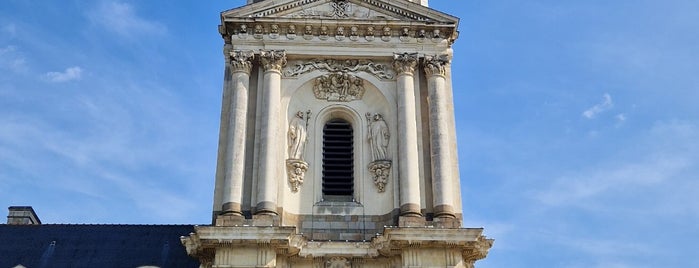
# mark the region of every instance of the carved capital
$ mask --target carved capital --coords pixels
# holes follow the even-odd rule
[[[283,50],[260,50],[260,59],[263,67],[265,71],[274,71],[281,72],[282,68],[286,65],[287,61],[286,56],[286,52]]]
[[[415,69],[417,65],[418,53],[404,53],[400,54],[395,52],[394,57],[393,66],[395,70],[398,75],[405,74],[410,75],[414,75]]]
[[[446,67],[450,62],[449,55],[437,55],[435,56],[426,56],[424,64],[424,71],[428,77],[437,75],[440,76],[446,76]]]
[[[230,66],[232,72],[244,72],[250,74],[252,67],[252,60],[254,56],[254,52],[250,50],[227,50],[228,63]]]

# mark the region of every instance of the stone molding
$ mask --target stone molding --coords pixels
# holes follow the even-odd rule
[[[228,50],[228,63],[230,64],[231,72],[242,72],[250,74],[253,65],[252,61],[254,57],[254,52],[251,50]]]
[[[296,232],[296,227],[261,227],[239,226],[224,227],[202,226],[195,226],[195,231],[188,236],[182,237],[181,241],[190,256],[197,258],[204,264],[216,259],[214,249],[221,248],[247,248],[254,247],[270,249],[277,253],[290,258],[294,257],[311,258],[323,261],[325,267],[346,267],[347,262],[352,262],[378,258],[400,256],[406,254],[417,254],[423,249],[434,249],[455,250],[461,253],[456,258],[460,259],[466,264],[472,264],[477,260],[485,258],[494,241],[482,235],[483,229],[477,228],[456,228],[450,229],[385,227],[382,235],[378,234],[370,241],[313,241]],[[235,263],[215,263],[219,266],[235,266]]]
[[[395,40],[405,43],[439,43],[446,40],[452,43],[457,38],[448,36],[455,31],[453,27],[429,25],[420,26],[412,25],[376,24],[370,25],[348,22],[342,22],[329,26],[321,23],[309,22],[292,23],[288,22],[260,22],[256,23],[244,22],[230,23],[230,27],[220,27],[221,34],[226,42],[230,44],[233,37],[242,40],[250,39],[255,40],[295,40],[300,35],[307,41],[317,40],[322,41],[353,42],[372,42],[378,39],[387,42]]]
[[[414,75],[417,64],[418,57],[418,53],[395,53],[394,56],[393,65],[394,69],[399,76],[403,74],[408,75]]]
[[[281,72],[282,68],[287,64],[286,52],[283,50],[260,50],[260,60],[263,67],[264,71],[272,71]]]
[[[448,55],[437,55],[435,56],[425,56],[424,65],[424,71],[428,77],[437,75],[438,76],[446,76],[446,68],[449,63],[450,65],[450,59]]]
[[[313,89],[314,94],[317,99],[339,102],[348,102],[362,99],[365,92],[364,84],[364,80],[354,75],[344,72],[336,72],[325,75],[323,75],[315,79]]]
[[[294,66],[286,69],[283,74],[287,77],[297,77],[303,74],[316,70],[322,70],[330,72],[365,72],[371,74],[380,79],[393,79],[394,75],[386,65],[382,64],[377,64],[370,60],[364,60],[346,59],[342,60],[328,59],[311,59],[313,60],[304,61],[294,64]]]

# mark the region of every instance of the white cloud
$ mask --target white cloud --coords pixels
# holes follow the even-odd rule
[[[20,73],[24,72],[28,69],[26,59],[17,51],[17,47],[10,45],[0,49],[0,69],[6,69],[16,73]]]
[[[83,70],[79,67],[76,66],[68,68],[62,72],[47,72],[44,76],[47,81],[59,83],[62,82],[66,82],[75,80],[79,80],[82,78],[82,74]]]
[[[610,109],[613,107],[613,102],[611,96],[607,93],[606,92],[603,96],[603,101],[593,106],[582,113],[583,116],[589,119],[594,119],[597,115]]]
[[[142,34],[156,34],[165,30],[166,28],[163,24],[142,18],[137,15],[133,6],[127,3],[115,1],[113,2],[103,2],[97,9],[88,15],[89,19],[95,24],[105,29],[126,37],[131,37]]]

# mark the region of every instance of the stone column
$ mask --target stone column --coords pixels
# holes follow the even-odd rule
[[[432,176],[434,216],[440,218],[455,218],[453,190],[453,185],[452,180],[457,178],[452,178],[451,165],[451,150],[450,146],[456,146],[449,143],[449,106],[454,104],[448,102],[448,94],[446,84],[446,67],[449,62],[449,57],[446,55],[428,56],[425,59],[425,64],[424,68],[428,81],[429,126],[430,130],[430,139],[432,170]]]
[[[415,67],[417,66],[417,53],[404,53],[402,54],[394,54],[393,66],[397,74],[397,84],[398,106],[397,112],[398,122],[398,158],[400,189],[400,212],[401,216],[421,216],[421,210],[418,149],[417,128],[416,104],[414,80]]]
[[[259,169],[257,202],[255,215],[277,215],[277,202],[278,182],[277,171],[283,168],[284,164],[279,156],[283,154],[279,149],[284,144],[280,139],[279,132],[281,128],[280,120],[281,114],[281,71],[286,62],[286,53],[282,50],[260,50],[260,57],[264,72],[262,95],[262,106],[260,107],[261,117],[260,126],[261,132],[260,138]]]
[[[225,93],[229,96],[227,105],[228,115],[227,130],[225,134],[224,173],[224,186],[222,200],[222,213],[242,215],[242,207],[246,143],[246,132],[250,74],[252,66],[253,51],[229,50],[225,81]]]

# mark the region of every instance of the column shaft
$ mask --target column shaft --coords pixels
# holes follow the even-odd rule
[[[270,215],[277,215],[277,203],[278,181],[280,178],[277,177],[278,172],[284,165],[280,158],[281,152],[279,148],[283,147],[279,139],[281,109],[281,69],[286,63],[286,56],[284,51],[266,51],[262,50],[260,55],[262,64],[264,69],[264,77],[262,91],[262,100],[260,130],[261,128],[260,143],[258,189],[257,202],[255,214]]]
[[[421,203],[418,149],[416,106],[414,79],[414,71],[417,64],[417,54],[404,54],[395,54],[393,66],[397,73],[397,84],[398,106],[397,112],[398,126],[398,158],[400,189],[400,212],[402,216],[421,216]]]
[[[224,185],[222,201],[222,214],[237,214],[242,215],[243,187],[244,179],[245,155],[245,145],[247,118],[250,70],[252,65],[250,61],[254,55],[251,51],[231,51],[229,65],[227,69],[230,73],[227,76],[225,88],[229,96],[229,102],[224,105],[228,105],[228,124],[224,142],[225,146],[224,167]]]
[[[452,180],[457,178],[452,178],[451,151],[449,140],[449,105],[453,105],[453,103],[448,103],[448,99],[445,74],[446,70],[445,66],[449,63],[445,55],[440,57],[430,57],[426,58],[425,69],[428,81],[429,126],[430,128],[430,139],[432,170],[433,199],[434,211],[435,217],[444,217],[455,218],[454,210],[453,185]]]

